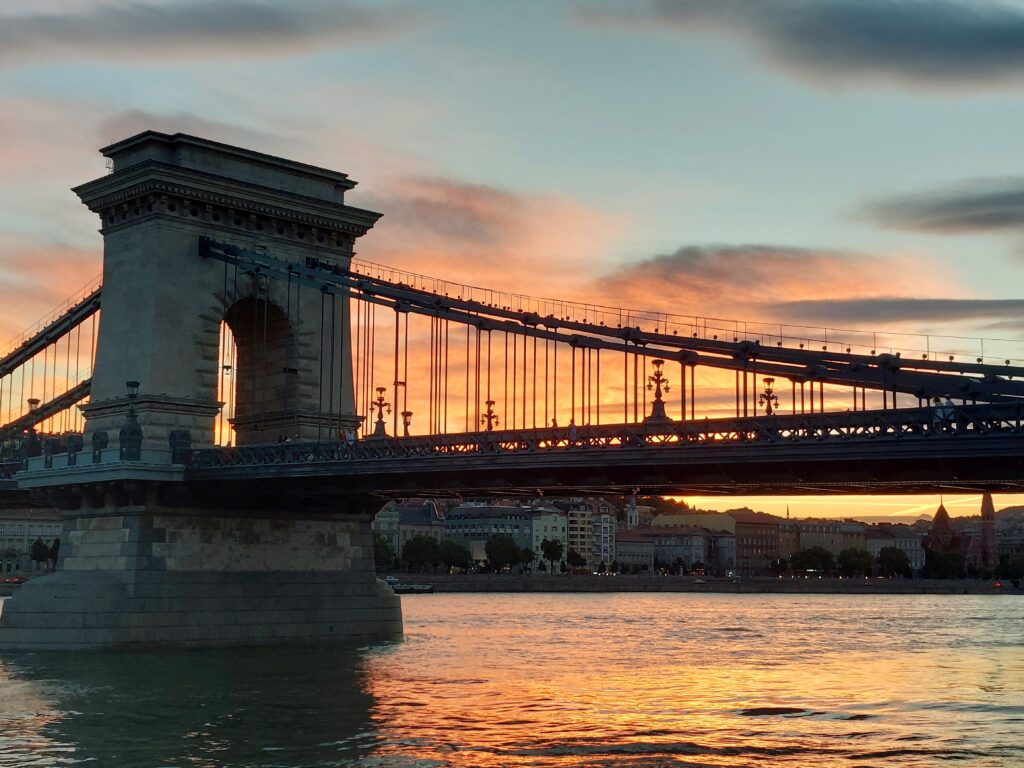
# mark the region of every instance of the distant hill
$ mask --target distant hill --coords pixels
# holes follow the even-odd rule
[[[1020,505],[1003,508],[995,512],[996,519],[1005,519],[1009,520],[1024,519],[1024,506]]]
[[[912,524],[920,520],[930,521],[933,516],[923,513],[916,516],[908,515],[897,515],[893,516],[885,515],[856,515],[855,519],[868,523],[897,523]]]

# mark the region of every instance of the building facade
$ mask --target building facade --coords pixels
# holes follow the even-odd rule
[[[883,548],[894,548],[903,552],[907,557],[912,571],[916,574],[924,567],[925,559],[925,551],[922,545],[922,535],[909,526],[894,524],[879,524],[865,527],[865,549],[877,559]]]
[[[31,559],[32,545],[40,538],[49,548],[61,537],[63,523],[59,512],[55,510],[35,509],[0,509],[0,572],[7,575],[22,575],[43,572],[48,565]]]
[[[466,503],[450,510],[445,517],[444,529],[446,538],[467,548],[475,562],[483,563],[487,560],[486,549],[487,540],[496,536],[509,536],[521,549],[533,549],[533,509],[515,504]]]
[[[531,509],[532,551],[536,554],[538,562],[543,559],[543,540],[559,541],[562,545],[562,556],[560,561],[554,564],[555,572],[561,572],[565,566],[568,547],[568,524],[567,515],[562,511],[553,507],[535,506]],[[552,564],[544,561],[545,568],[550,568]]]
[[[653,570],[655,559],[655,546],[653,537],[647,535],[642,530],[634,529],[617,531],[616,542],[617,562],[621,573],[640,572],[649,572]]]
[[[726,515],[732,517],[735,521],[736,571],[738,575],[747,577],[771,575],[773,563],[780,557],[780,524],[785,521],[775,516],[755,511],[746,508],[726,511]]]
[[[567,545],[569,550],[578,554],[586,561],[588,569],[597,570],[603,562],[606,567],[616,561],[616,553],[615,549],[618,509],[605,499],[598,497],[574,497],[555,501],[554,505],[565,512],[567,516]]]
[[[796,525],[799,531],[799,549],[803,550],[815,547],[821,547],[836,555],[847,549],[866,549],[866,524],[857,521],[808,518],[789,522]]]
[[[372,529],[388,540],[397,557],[401,558],[404,545],[409,538],[419,535],[427,536],[439,541],[445,537],[445,520],[442,507],[434,500],[426,500],[412,499],[389,502],[379,511],[372,524]]]

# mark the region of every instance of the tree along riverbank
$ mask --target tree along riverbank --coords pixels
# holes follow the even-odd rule
[[[658,576],[556,575],[464,574],[401,574],[402,582],[432,585],[437,593],[507,592],[570,593],[593,592],[674,592],[834,594],[999,594],[1024,595],[1024,589],[1014,587],[1012,583],[1004,580],[998,588],[995,581],[855,578],[759,578],[741,579]]]

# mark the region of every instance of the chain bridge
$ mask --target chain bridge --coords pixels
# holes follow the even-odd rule
[[[1024,342],[816,328],[627,309],[477,287],[359,260],[354,246],[381,218],[344,200],[356,184],[345,174],[180,134],[146,132],[103,149],[112,172],[74,190],[102,221],[103,275],[18,339],[0,357],[0,493],[33,495],[65,510],[65,532],[60,569],[23,589],[0,616],[0,648],[75,648],[156,643],[203,645],[392,637],[402,633],[398,600],[374,577],[369,518],[382,498],[413,495],[564,494],[573,491],[726,494],[921,493],[943,489],[1015,491],[1024,488]]]

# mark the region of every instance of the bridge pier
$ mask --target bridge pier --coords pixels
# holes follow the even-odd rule
[[[114,486],[89,491],[99,506],[66,512],[59,570],[30,580],[4,605],[0,620],[0,650],[72,650],[127,647],[218,647],[293,642],[362,642],[402,637],[401,601],[375,574],[369,516],[343,513],[297,514],[291,510],[254,512],[177,506],[170,500],[153,499],[155,488]]]
[[[347,175],[185,135],[146,132],[104,148],[112,172],[75,189],[82,201],[100,216],[104,241],[103,295],[90,402],[81,408],[86,416],[85,452],[40,458],[18,475],[18,486],[44,494],[66,514],[60,561],[56,573],[28,581],[4,606],[0,619],[0,649],[76,649],[133,646],[220,646],[296,641],[365,641],[402,636],[400,600],[374,573],[370,506],[346,494],[315,505],[289,491],[271,498],[258,483],[229,499],[194,493],[184,474],[191,448],[213,446],[228,373],[236,407],[231,421],[236,445],[275,443],[282,439],[334,440],[363,421],[355,411],[347,290],[319,290],[292,280],[279,281],[205,257],[200,247],[203,237],[274,254],[299,268],[311,259],[345,268],[353,256],[355,241],[372,227],[381,214],[346,205],[344,194],[356,185]],[[229,328],[237,355],[227,367],[217,357]]]

